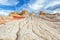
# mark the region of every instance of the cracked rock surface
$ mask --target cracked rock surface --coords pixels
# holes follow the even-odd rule
[[[60,40],[60,30],[59,32],[60,28],[60,24],[59,26],[60,22],[56,22],[48,21],[43,19],[38,16],[30,16],[32,17],[28,17],[21,20],[15,20],[5,24],[6,25],[0,25],[0,40]]]

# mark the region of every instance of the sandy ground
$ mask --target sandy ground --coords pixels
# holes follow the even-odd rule
[[[43,18],[39,16],[29,16],[31,17],[27,17],[23,19],[18,20],[14,20],[10,22],[3,24],[5,25],[0,25],[0,40],[60,40],[60,20],[59,22],[56,20],[54,21],[51,19],[44,17]],[[52,21],[51,22],[51,20],[52,20]]]

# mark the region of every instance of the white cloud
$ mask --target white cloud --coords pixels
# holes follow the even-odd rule
[[[28,7],[34,10],[39,10],[40,9],[44,6],[43,2],[44,4],[44,0],[36,0],[36,2],[32,4],[28,4]]]
[[[34,10],[38,10],[44,6],[41,4],[42,5],[38,4],[32,4],[34,5],[30,5],[28,6]],[[40,5],[40,6],[39,7],[39,5]]]
[[[53,13],[60,13],[60,8],[59,8],[55,10],[54,9]]]
[[[18,4],[20,2],[17,0],[0,0],[0,5],[12,6]]]
[[[14,10],[0,10],[0,14],[2,17],[2,15],[6,16],[7,15],[11,13],[9,12],[14,12]]]
[[[53,11],[51,10],[47,10],[48,7],[52,7],[58,4],[60,4],[60,0],[35,0],[37,1],[30,0],[30,2],[26,4],[25,4],[18,8],[19,11],[23,10],[27,10],[31,12],[32,11],[34,11],[36,13],[40,11],[41,10],[45,11],[45,9],[47,13],[51,13]],[[23,1],[27,2],[25,0]],[[12,3],[14,3],[13,1]]]
[[[54,13],[60,13],[60,11],[56,11],[58,10],[54,11],[52,12]]]
[[[60,4],[60,1],[55,1],[51,2],[46,6],[43,8],[48,9],[46,8],[52,7],[58,4]]]

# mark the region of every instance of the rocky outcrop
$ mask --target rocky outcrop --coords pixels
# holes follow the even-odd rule
[[[41,14],[38,15],[40,15],[40,16],[37,16],[34,14],[34,12],[31,14],[29,14],[29,12],[25,10],[23,10],[20,14],[16,13],[12,13],[12,14],[6,17],[0,17],[0,24],[4,24],[5,25],[0,25],[0,40],[60,40],[60,18],[59,20],[60,16],[56,14],[47,14],[41,11]],[[41,18],[41,15],[43,16]],[[16,18],[17,20],[15,20]],[[18,20],[18,19],[19,19],[20,20]]]
[[[24,10],[19,14],[24,16],[27,17],[31,14],[26,10]]]
[[[41,11],[40,11],[39,15],[45,15],[45,12]]]
[[[7,16],[13,16],[18,15],[18,12],[12,12]]]
[[[59,26],[60,22],[59,23],[57,22],[52,22],[45,20],[38,16],[31,16],[29,17],[27,19],[27,17],[23,19],[19,20],[12,21],[8,23],[4,24],[6,25],[1,25],[0,28],[0,40],[60,40],[60,24]]]

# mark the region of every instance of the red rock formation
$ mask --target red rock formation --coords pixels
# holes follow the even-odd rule
[[[40,11],[39,15],[45,15],[45,12],[41,11]]]
[[[13,12],[8,16],[12,17],[13,20],[21,19],[25,17],[21,14],[20,16],[18,12]],[[24,14],[24,11],[23,12]]]
[[[21,15],[16,15],[18,16],[13,16],[13,19],[21,19],[25,18],[25,17]]]

